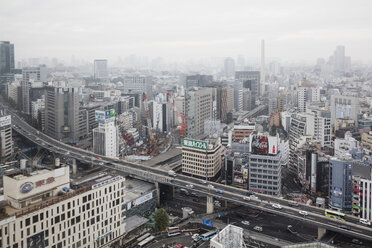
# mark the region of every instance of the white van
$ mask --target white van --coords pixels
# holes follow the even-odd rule
[[[365,219],[360,219],[360,223],[366,225],[371,225],[371,222]]]
[[[257,231],[262,232],[263,230],[264,229],[260,226],[255,226],[253,229]]]

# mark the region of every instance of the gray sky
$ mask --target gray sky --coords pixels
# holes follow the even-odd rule
[[[86,59],[105,58],[116,60],[118,56],[125,57],[131,54],[153,57],[158,56],[178,60],[191,58],[235,56],[241,54],[250,57],[258,57],[260,40],[265,39],[267,56],[285,60],[314,61],[318,57],[328,57],[338,45],[346,45],[346,55],[351,55],[353,60],[372,60],[372,0],[305,0],[273,0],[267,1],[239,0],[189,0],[185,1],[173,0],[62,0],[0,0],[0,40],[11,40],[15,45],[17,59],[32,57],[58,57],[68,60],[73,56]]]

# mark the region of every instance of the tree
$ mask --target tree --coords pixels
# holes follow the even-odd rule
[[[154,217],[155,223],[155,230],[158,231],[163,231],[168,227],[169,223],[169,217],[166,211],[162,208],[156,210]]]

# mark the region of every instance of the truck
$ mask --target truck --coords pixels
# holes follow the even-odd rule
[[[172,170],[169,170],[168,173],[169,177],[170,176],[176,177],[177,175],[177,173]]]

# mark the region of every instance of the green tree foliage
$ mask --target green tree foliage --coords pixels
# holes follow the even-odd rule
[[[156,210],[154,217],[155,223],[155,230],[158,231],[163,231],[168,227],[169,223],[169,217],[166,211],[162,208]]]

